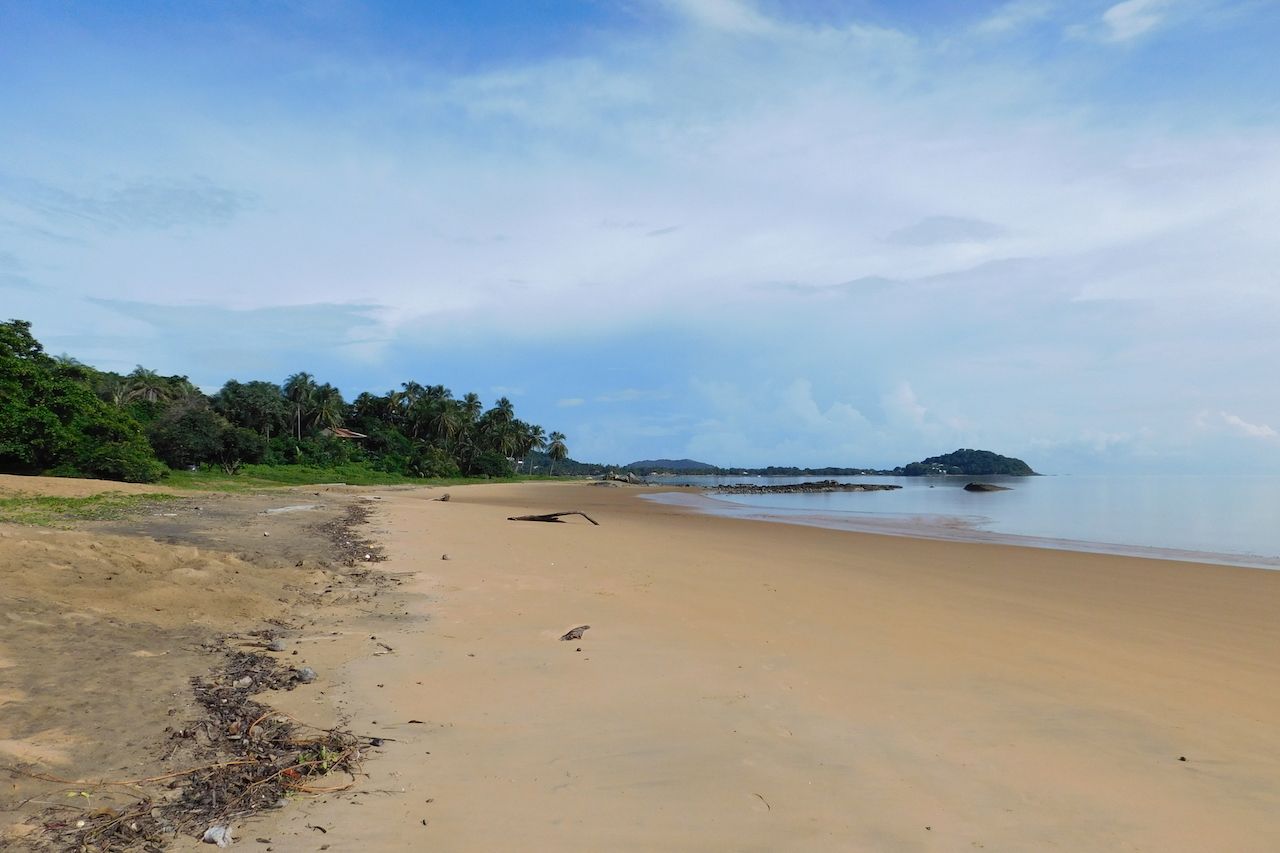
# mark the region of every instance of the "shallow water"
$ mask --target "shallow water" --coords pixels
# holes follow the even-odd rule
[[[1280,568],[1280,477],[1269,475],[1084,475],[1029,477],[833,477],[684,477],[652,478],[653,483],[707,487],[729,483],[785,484],[831,478],[841,482],[892,483],[903,487],[898,491],[702,496],[690,490],[655,499],[686,504],[717,514],[931,538],[1018,542],[1048,547]],[[971,493],[962,487],[973,480],[1007,486],[1010,491]]]

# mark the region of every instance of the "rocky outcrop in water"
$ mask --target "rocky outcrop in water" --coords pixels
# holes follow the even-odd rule
[[[971,492],[990,492],[1010,490],[1008,487],[1004,487],[991,484],[972,482],[964,485],[964,490]]]
[[[798,493],[852,492],[886,491],[900,489],[900,485],[855,483],[842,483],[832,480],[823,480],[795,484],[773,485],[737,484],[717,486],[711,491],[722,494],[765,494]]]

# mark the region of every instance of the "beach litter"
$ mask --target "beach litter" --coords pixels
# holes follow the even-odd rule
[[[290,795],[334,793],[351,788],[355,781],[367,749],[382,745],[384,739],[360,736],[346,730],[313,727],[251,699],[252,694],[266,690],[294,690],[307,668],[291,670],[263,653],[230,650],[225,644],[211,648],[225,654],[223,666],[209,676],[192,678],[191,687],[203,718],[166,729],[175,749],[188,753],[190,767],[146,778],[98,781],[92,785],[14,768],[4,769],[87,791],[130,789],[138,799],[120,808],[98,808],[69,818],[51,810],[42,825],[60,849],[83,851],[161,850],[175,834],[187,834],[223,848],[233,843],[230,821],[284,805]],[[336,774],[346,777],[331,785],[323,781]],[[252,687],[241,687],[247,678]]]
[[[583,625],[572,629],[559,638],[562,641],[569,641],[581,639],[585,631],[589,629],[590,625]]]
[[[206,830],[202,838],[202,842],[208,844],[214,844],[221,848],[227,848],[233,841],[231,829],[229,826],[215,825]]]

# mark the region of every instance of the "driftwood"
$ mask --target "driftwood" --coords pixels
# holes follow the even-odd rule
[[[582,638],[585,631],[589,629],[590,625],[582,625],[569,631],[559,638],[562,641],[567,641],[578,640]]]
[[[509,517],[508,520],[562,523],[562,516],[573,515],[579,515],[583,517],[592,524],[598,526],[599,523],[583,512],[579,511],[565,511],[552,513]]]

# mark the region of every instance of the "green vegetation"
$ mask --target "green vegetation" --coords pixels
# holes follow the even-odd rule
[[[164,469],[157,460],[137,420],[126,411],[99,398],[93,391],[95,372],[72,361],[50,358],[31,334],[29,322],[13,321],[0,325],[0,471],[16,473],[44,472],[148,483],[159,478]]]
[[[961,449],[948,454],[928,458],[921,461],[908,464],[895,472],[907,476],[946,475],[986,476],[994,475],[1032,476],[1036,474],[1026,463],[1019,459],[1004,456],[984,450]]]
[[[293,484],[324,482],[379,484],[500,477],[551,471],[557,463],[570,464],[565,435],[519,419],[510,400],[504,397],[486,410],[477,394],[468,393],[458,400],[447,387],[410,381],[384,394],[362,393],[348,405],[337,388],[301,371],[282,382],[228,380],[217,394],[206,396],[184,376],[164,376],[141,366],[126,375],[96,370],[69,358],[46,355],[25,321],[14,320],[0,325],[0,473],[45,473],[153,483],[165,475],[180,488],[203,482],[224,484],[244,471],[244,483]]]
[[[161,507],[164,503],[177,499],[176,495],[162,494],[125,494],[118,492],[109,492],[84,497],[19,496],[0,498],[0,522],[45,526],[56,526],[65,522],[88,520],[110,520]]]

